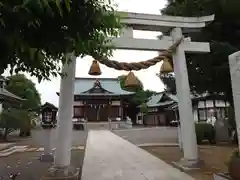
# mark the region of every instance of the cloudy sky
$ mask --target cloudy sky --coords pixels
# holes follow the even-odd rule
[[[115,0],[118,6],[118,10],[124,11],[142,13],[156,14],[160,14],[160,9],[164,7],[167,1],[163,0]],[[30,78],[36,83],[36,86],[41,95],[42,103],[47,101],[52,103],[58,106],[58,97],[55,93],[59,91],[60,85],[60,78],[54,78],[50,81],[44,81],[39,84],[35,78],[28,75],[26,75]],[[163,85],[156,76],[155,74],[159,72],[160,64],[155,65],[146,70],[142,70],[135,73],[140,79],[143,82],[145,89],[149,89],[157,91],[163,91]],[[138,51],[120,50],[116,50],[114,54],[113,59],[120,61],[126,61],[126,62],[146,60],[155,56],[156,56],[156,52]],[[78,58],[77,61],[76,73],[76,77],[91,77],[87,74],[92,61],[92,57],[86,57],[82,59]],[[98,77],[116,77],[122,74],[127,74],[127,72],[114,70],[101,65],[102,75]],[[139,37],[148,39],[157,38],[155,37],[161,33],[158,32],[152,32],[134,31],[134,37]]]

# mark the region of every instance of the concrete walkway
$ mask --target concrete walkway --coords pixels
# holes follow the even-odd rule
[[[86,143],[84,162],[82,170],[82,176],[81,180],[91,180],[95,179],[102,180],[161,180],[193,180],[193,178],[177,169],[167,164],[161,160],[138,147],[116,135],[106,130],[100,131],[90,131],[88,135],[87,144]]]

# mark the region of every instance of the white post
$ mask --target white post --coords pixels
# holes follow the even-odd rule
[[[63,77],[61,80],[60,88],[59,103],[59,110],[57,126],[57,133],[55,159],[55,166],[58,167],[66,167],[70,165],[71,154],[72,138],[72,123],[73,109],[74,87],[75,76],[76,62],[76,57],[72,55],[70,55],[72,62],[68,64],[63,65],[62,72],[67,74],[67,76]]]
[[[112,127],[111,118],[108,118],[109,128],[110,131],[112,131]]]
[[[240,106],[240,62],[240,51],[237,52],[229,56],[229,62],[230,70],[231,80],[233,96],[234,103],[234,107],[235,117],[237,134],[238,138],[239,151],[240,153],[240,111],[236,108],[239,108]]]
[[[3,110],[3,105],[1,101],[0,103],[0,114],[1,114]]]
[[[51,128],[47,129],[44,131],[45,135],[45,139],[46,137],[45,141],[44,154],[47,155],[51,154],[52,153],[51,150],[52,152],[51,145],[51,129],[49,129]]]
[[[133,28],[131,27],[127,27],[123,29],[122,30],[121,37],[128,38],[133,38],[134,37],[133,34]]]
[[[197,145],[195,128],[194,119],[192,108],[192,104],[190,96],[190,92],[188,75],[186,63],[185,53],[181,43],[176,50],[175,54],[173,54],[174,71],[176,76],[176,85],[177,93],[179,101],[178,103],[179,105],[179,110],[181,125],[181,135],[182,135],[184,158],[182,162],[185,163],[190,166],[197,163],[198,161],[198,150]],[[175,42],[181,38],[183,37],[182,33],[181,28],[174,28],[171,33],[174,42]]]
[[[40,159],[41,161],[52,162],[54,159],[52,153],[51,143],[52,133],[52,127],[51,127],[44,129],[45,142],[44,147],[44,152],[41,156]]]
[[[176,121],[179,121],[178,125],[177,129],[178,127],[178,139],[179,147],[182,151],[182,139],[181,128],[181,124],[179,118],[178,120],[177,110],[174,111]]]

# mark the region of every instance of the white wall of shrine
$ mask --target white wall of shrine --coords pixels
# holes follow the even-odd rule
[[[198,106],[198,108],[205,108],[205,107],[209,108],[213,108],[214,106],[213,100],[207,100],[206,103],[206,105],[204,101],[199,101]],[[225,101],[221,100],[216,100],[215,102],[215,106],[218,107],[222,107],[229,106],[229,104],[227,101],[225,105]]]
[[[208,100],[204,101],[199,101],[197,106],[193,107],[194,121],[197,122],[200,120],[206,120],[211,119],[214,115],[214,104],[213,100]],[[215,100],[215,109],[217,113],[218,118],[222,118],[225,117],[224,107],[225,108],[229,107],[230,104],[229,103],[222,100]],[[200,119],[198,118],[198,114],[199,112]]]
[[[120,101],[112,101],[112,106],[120,106],[121,105]]]
[[[74,101],[73,104],[73,106],[82,106],[83,105],[83,101]]]

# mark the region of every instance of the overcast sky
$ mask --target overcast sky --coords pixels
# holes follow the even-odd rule
[[[135,12],[139,13],[160,14],[160,9],[164,7],[167,1],[163,0],[114,0],[118,5],[118,9],[122,11]],[[28,75],[27,76],[35,82],[38,90],[41,95],[42,103],[49,102],[54,104],[58,106],[58,97],[55,93],[59,91],[60,83],[60,78],[54,78],[50,81],[44,81],[39,84],[35,78]],[[135,73],[139,78],[143,82],[145,89],[150,89],[158,92],[163,90],[163,85],[156,76],[155,74],[159,72],[160,64],[155,65],[146,70],[142,70]],[[156,52],[138,51],[120,50],[116,50],[114,54],[113,59],[120,61],[126,61],[126,62],[146,60],[152,58],[158,54]],[[89,77],[88,72],[90,66],[92,62],[92,57],[86,57],[82,59],[78,58],[77,61],[76,73],[76,77]],[[105,67],[106,66],[101,65],[102,75],[97,77],[116,77],[123,74],[127,74],[127,72],[121,71],[117,71],[113,69]],[[148,39],[157,38],[155,37],[161,33],[158,32],[150,32],[136,31],[134,33],[134,37],[139,37]]]

